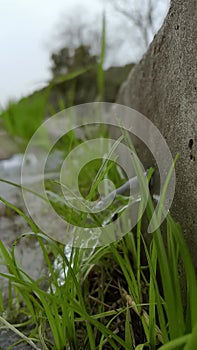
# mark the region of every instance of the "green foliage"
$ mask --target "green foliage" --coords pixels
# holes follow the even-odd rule
[[[53,63],[52,66],[51,70],[52,70],[53,77],[57,77],[63,75],[65,75],[70,72],[74,72],[80,69],[83,69],[90,66],[96,65],[98,60],[97,56],[91,54],[90,49],[90,47],[85,45],[80,45],[79,47],[75,48],[74,53],[67,47],[63,48],[61,48],[58,52],[51,55],[51,59]]]
[[[12,102],[7,106],[6,110],[2,111],[0,117],[3,121],[5,127],[9,134],[13,137],[18,136],[24,141],[28,141],[37,129],[41,124],[43,120],[46,115],[46,109],[48,97],[48,90],[43,90],[43,91],[35,93],[29,97],[24,98],[17,102]]]
[[[19,296],[24,308],[20,311],[28,315],[30,323],[33,327],[28,339],[35,343],[41,343],[44,349],[53,349],[62,350],[66,347],[73,349],[104,349],[107,343],[111,349],[141,349],[145,348],[156,349],[160,346],[162,350],[181,348],[193,350],[196,339],[197,310],[196,305],[197,286],[195,273],[191,258],[180,227],[171,217],[169,212],[166,219],[166,239],[159,227],[152,235],[151,243],[147,245],[142,227],[141,211],[143,206],[143,197],[139,209],[139,218],[135,232],[130,232],[118,242],[89,251],[83,248],[72,248],[69,258],[66,254],[63,246],[43,234],[38,232],[36,227],[31,220],[14,206],[0,198],[3,202],[23,217],[31,227],[33,233],[28,233],[24,236],[36,238],[42,250],[45,262],[48,268],[48,275],[42,276],[37,280],[33,280],[20,267],[15,256],[15,247],[24,235],[18,238],[10,251],[0,241],[0,257],[8,269],[8,273],[0,273],[3,277],[9,280],[15,293]],[[114,166],[111,176],[111,164],[104,166],[98,161],[97,167],[98,174],[94,174],[92,164],[87,164],[87,168],[94,177],[97,185],[108,173],[116,182],[115,172],[119,173]],[[188,309],[184,312],[181,288],[183,282],[179,270],[180,262],[184,270],[187,293],[185,303]],[[154,211],[154,205],[149,195],[146,211],[146,215],[150,221]],[[121,302],[119,306],[114,299],[115,306],[111,307],[111,299],[116,288]],[[89,193],[89,184],[82,175],[78,180]],[[60,264],[60,270],[54,267],[54,263],[50,256],[58,257]],[[138,169],[142,188],[146,181]],[[124,326],[124,332],[120,332],[118,325],[121,321]],[[5,325],[17,333],[17,327],[7,324]],[[41,287],[44,280],[47,290]],[[164,193],[169,180],[167,176]],[[148,176],[149,181],[152,173],[151,169]],[[57,197],[57,205],[61,201]],[[141,328],[141,336],[137,335]],[[22,339],[26,340],[19,332]],[[125,206],[124,201],[120,205]],[[114,331],[118,326],[118,332]],[[161,207],[158,214],[160,216]],[[1,310],[3,307],[1,300]]]

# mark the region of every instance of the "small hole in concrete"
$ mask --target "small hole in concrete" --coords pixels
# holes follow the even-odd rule
[[[188,145],[191,150],[193,146],[193,139],[190,139]]]
[[[175,28],[176,30],[180,30],[178,29],[180,28],[178,24]]]
[[[194,157],[191,153],[190,158],[190,160],[195,161],[195,155]]]

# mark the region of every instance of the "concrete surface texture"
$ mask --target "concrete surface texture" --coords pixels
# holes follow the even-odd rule
[[[127,80],[122,86],[119,92],[116,102],[133,108],[148,117],[157,127],[165,138],[174,158],[177,153],[181,154],[176,166],[176,191],[171,211],[174,218],[181,223],[183,230],[191,251],[196,269],[197,267],[197,154],[197,59],[197,0],[191,0],[186,1],[180,0],[172,0],[170,8],[162,27],[158,33],[154,38],[147,52],[139,63],[132,70]],[[144,157],[145,163],[150,163],[149,159]]]

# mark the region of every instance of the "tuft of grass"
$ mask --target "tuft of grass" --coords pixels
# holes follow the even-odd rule
[[[35,281],[21,269],[15,257],[15,247],[24,235],[20,236],[9,251],[0,241],[0,256],[9,272],[1,273],[2,277],[9,280],[11,288],[12,297],[17,294],[23,306],[22,312],[27,315],[32,328],[28,339],[35,344],[42,344],[43,349],[53,349],[61,350],[66,348],[77,349],[144,349],[148,347],[152,349],[174,349],[178,347],[188,349],[190,345],[195,343],[196,335],[197,313],[196,301],[197,289],[196,278],[192,261],[179,224],[175,223],[169,213],[166,218],[165,233],[159,227],[152,235],[151,242],[147,245],[144,235],[144,228],[142,224],[142,210],[144,205],[143,195],[139,208],[139,219],[136,228],[127,234],[119,241],[106,246],[90,250],[79,248],[72,248],[69,257],[65,253],[65,247],[40,232],[31,220],[14,206],[2,199],[4,203],[12,208],[28,222],[33,231],[25,235],[36,237],[41,248],[48,271],[47,275]],[[110,173],[110,167],[101,165],[98,169],[98,175],[94,177],[97,184]],[[136,164],[136,171],[141,183],[142,188],[146,188],[153,172],[151,168],[146,180]],[[153,215],[155,207],[149,193],[145,216],[150,220]],[[182,264],[187,291],[186,300],[183,300],[181,289],[183,276],[180,272],[180,263]],[[55,269],[54,260],[51,256],[60,258],[61,272]],[[25,342],[25,337],[20,336],[17,326],[12,325],[11,329],[19,335]],[[45,280],[46,289],[40,287]],[[168,184],[169,177],[167,177],[164,192]],[[5,309],[1,299],[1,310]],[[184,311],[184,302],[187,307]]]

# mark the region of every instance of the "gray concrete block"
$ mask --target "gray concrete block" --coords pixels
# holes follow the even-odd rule
[[[117,98],[117,103],[126,105],[135,109],[150,119],[158,128],[166,140],[173,157],[180,152],[180,157],[176,166],[176,191],[171,211],[174,218],[181,223],[183,230],[191,251],[196,269],[197,267],[197,158],[197,54],[197,4],[196,0],[172,0],[169,12],[160,30],[153,40],[147,52],[139,63],[132,70],[126,82],[122,85]],[[145,162],[150,161],[146,158]]]

